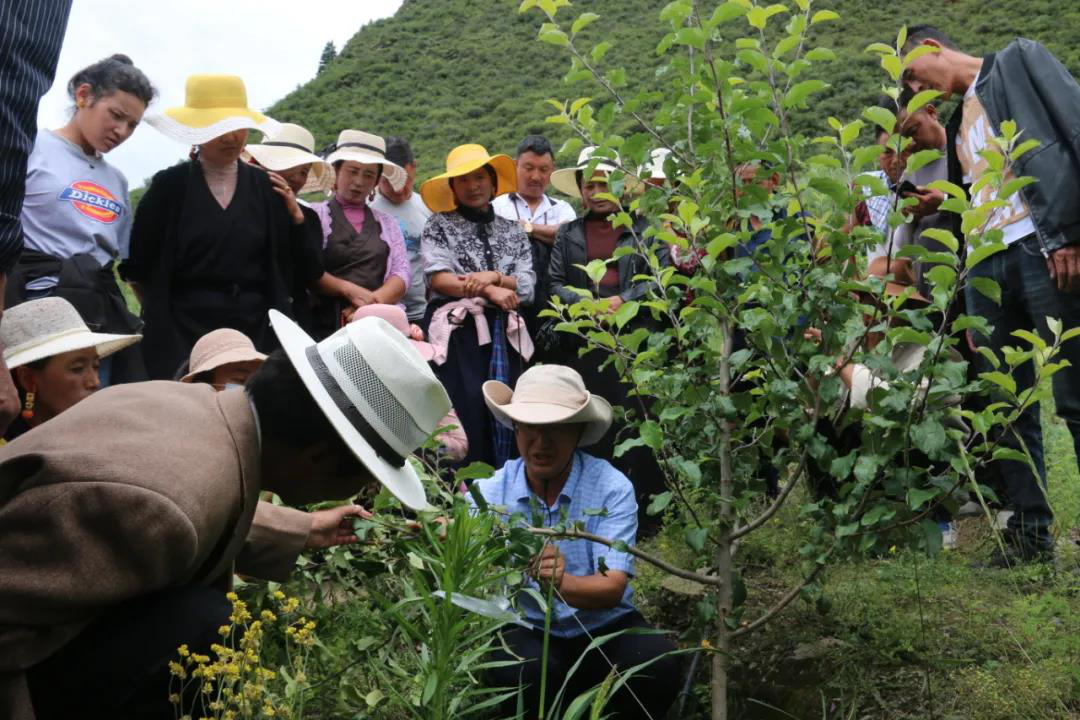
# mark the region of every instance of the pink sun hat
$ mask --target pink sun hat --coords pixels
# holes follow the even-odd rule
[[[413,345],[418,351],[425,361],[431,361],[435,354],[435,349],[430,343],[413,338],[409,322],[405,312],[402,308],[396,305],[384,304],[371,304],[359,308],[351,317],[350,322],[354,322],[367,317],[377,317],[384,320],[410,340]]]

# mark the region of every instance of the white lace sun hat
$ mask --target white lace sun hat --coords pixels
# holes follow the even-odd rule
[[[100,358],[104,358],[141,340],[141,335],[127,335],[96,333],[91,331],[72,304],[60,297],[47,297],[22,303],[6,310],[0,323],[0,341],[4,348],[4,359],[10,369],[67,352],[95,347]]]

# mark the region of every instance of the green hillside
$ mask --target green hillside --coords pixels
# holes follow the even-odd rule
[[[422,178],[438,172],[449,149],[463,142],[481,142],[491,150],[512,153],[522,135],[539,129],[555,140],[565,140],[565,129],[543,123],[552,110],[544,100],[597,94],[597,89],[586,85],[571,88],[562,82],[569,65],[565,50],[535,41],[541,13],[517,13],[518,0],[406,0],[394,17],[372,23],[359,30],[322,74],[269,108],[272,117],[305,125],[314,132],[319,143],[328,143],[344,127],[409,137],[416,149]],[[1080,75],[1080,46],[1076,42],[1080,20],[1080,3],[1062,3],[1049,0],[962,0],[870,2],[851,0],[822,0],[814,5],[839,11],[842,22],[816,25],[819,41],[837,51],[838,59],[828,67],[824,78],[833,86],[816,101],[817,116],[855,117],[859,107],[874,102],[884,75],[862,50],[872,41],[890,41],[903,23],[932,22],[948,30],[963,47],[980,53],[992,51],[1020,34],[1042,41],[1075,73]],[[654,49],[663,32],[656,16],[664,4],[658,0],[578,0],[575,7],[598,13],[603,18],[582,33],[588,45],[605,39],[615,44],[604,63],[625,68],[632,84],[651,83],[659,62]]]

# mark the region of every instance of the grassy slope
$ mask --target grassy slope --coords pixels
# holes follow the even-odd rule
[[[359,128],[386,135],[404,135],[412,140],[419,158],[421,179],[439,171],[448,150],[462,142],[482,142],[492,151],[511,153],[525,133],[541,129],[557,140],[565,139],[565,129],[543,123],[552,110],[544,100],[598,94],[592,86],[568,87],[561,82],[569,63],[563,50],[535,41],[540,13],[517,14],[517,0],[407,0],[394,17],[369,24],[358,32],[324,73],[275,104],[269,111],[277,119],[302,123],[314,132],[319,143],[330,142],[343,127]],[[855,117],[861,107],[874,101],[883,75],[863,50],[870,41],[890,41],[903,23],[933,22],[952,32],[961,44],[977,53],[993,51],[1019,34],[1036,38],[1048,45],[1075,73],[1080,73],[1080,47],[1073,41],[1080,21],[1080,4],[1035,0],[952,0],[931,4],[918,0],[867,3],[856,0],[824,0],[814,5],[840,11],[842,22],[817,25],[815,40],[837,50],[840,58],[828,68],[826,79],[834,86],[815,103],[816,120],[802,119],[806,130],[823,129],[825,116]],[[659,62],[654,50],[662,32],[655,16],[662,5],[658,0],[581,0],[577,5],[603,16],[584,33],[587,47],[603,38],[616,44],[604,62],[627,67],[632,89],[650,81]],[[742,33],[744,25],[730,25]]]

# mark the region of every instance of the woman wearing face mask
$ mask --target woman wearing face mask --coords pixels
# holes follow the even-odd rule
[[[0,324],[0,341],[4,348],[4,358],[11,371],[23,405],[21,416],[14,421],[5,435],[5,440],[10,440],[38,426],[86,398],[101,387],[99,372],[101,360],[138,342],[141,336],[93,333],[72,305],[58,296],[28,301],[5,311]]]
[[[325,270],[331,281],[330,292],[320,288],[321,293],[345,300],[322,302],[320,335],[329,335],[340,326],[355,309],[370,304],[399,304],[411,284],[411,273],[403,234],[398,219],[370,207],[380,181],[384,176],[397,191],[403,188],[408,178],[405,170],[387,159],[384,138],[357,130],[343,130],[325,160],[334,168],[334,195],[330,200],[311,205],[320,218],[323,238],[323,259]],[[334,292],[334,284],[344,284],[345,292]]]
[[[6,302],[8,308],[29,299],[51,296],[64,297],[74,305],[87,323],[107,333],[136,333],[142,324],[128,310],[113,273],[113,263],[127,251],[132,223],[126,178],[103,157],[131,137],[156,92],[148,79],[127,56],[117,54],[76,72],[68,84],[68,92],[76,107],[70,121],[58,130],[40,130],[27,165],[26,192],[21,218],[25,241],[24,250],[7,283]],[[145,380],[143,361],[136,346],[102,363],[101,384]]]
[[[199,339],[193,347],[188,365],[188,372],[180,378],[180,382],[209,384],[219,391],[235,386],[243,386],[249,377],[256,372],[268,356],[257,351],[250,339],[238,331],[226,327],[211,332]]]
[[[130,255],[119,268],[143,303],[145,361],[151,379],[172,379],[199,337],[225,326],[243,332],[264,352],[277,347],[267,319],[269,308],[294,316],[293,296],[304,261],[305,222],[291,215],[287,207],[285,182],[273,182],[266,171],[240,161],[249,128],[273,135],[280,125],[248,107],[244,83],[236,76],[196,75],[188,78],[186,104],[147,119],[150,124],[168,136],[194,145],[191,160],[157,173],[139,204],[133,225]]]
[[[421,255],[431,294],[425,319],[431,343],[436,346],[436,375],[447,389],[468,438],[469,450],[464,462],[483,461],[497,468],[516,453],[511,433],[495,423],[490,411],[476,400],[483,382],[492,379],[513,385],[532,353],[532,342],[517,311],[521,304],[531,304],[536,280],[528,237],[518,222],[495,215],[491,200],[516,188],[517,173],[512,159],[505,155],[490,156],[481,145],[469,144],[457,147],[448,154],[446,172],[422,184],[421,197],[434,214],[427,222],[421,238]]]

